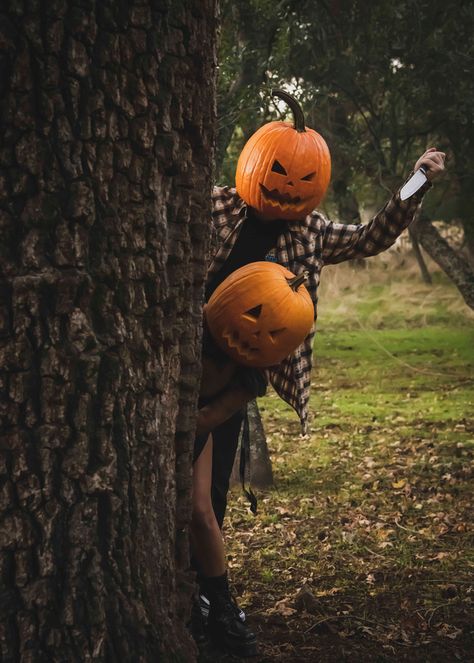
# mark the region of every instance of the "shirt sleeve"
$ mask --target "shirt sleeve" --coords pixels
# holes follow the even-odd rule
[[[393,245],[397,238],[412,221],[421,205],[423,195],[432,185],[428,180],[418,191],[409,198],[402,202],[399,190],[367,224],[353,224],[349,225],[327,221],[324,230],[322,256],[325,264],[335,264],[349,259],[369,257],[378,254]]]

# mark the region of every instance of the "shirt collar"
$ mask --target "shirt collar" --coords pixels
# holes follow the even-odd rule
[[[248,207],[244,200],[236,194],[236,200],[232,210],[232,215],[241,219],[245,218],[247,215]]]

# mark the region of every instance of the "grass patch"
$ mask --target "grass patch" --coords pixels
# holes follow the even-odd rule
[[[328,661],[467,661],[474,650],[474,538],[472,533],[474,433],[474,317],[442,275],[431,288],[422,284],[411,262],[398,271],[374,260],[374,267],[358,271],[343,265],[330,274],[322,295],[315,351],[309,434],[301,438],[296,414],[272,392],[259,402],[273,463],[275,488],[260,494],[258,517],[250,516],[245,501],[237,490],[230,506],[227,542],[231,575],[251,619],[261,633],[263,661],[323,660]]]

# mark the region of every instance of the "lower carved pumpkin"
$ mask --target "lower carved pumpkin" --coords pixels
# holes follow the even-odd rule
[[[264,261],[251,263],[233,272],[214,292],[205,308],[205,316],[209,330],[219,347],[236,362],[243,365],[263,368],[277,365],[286,357],[292,354],[303,341],[312,328],[314,317],[314,307],[310,296],[304,284],[306,273],[297,276],[279,264]]]

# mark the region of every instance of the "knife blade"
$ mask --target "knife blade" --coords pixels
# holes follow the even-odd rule
[[[400,191],[400,198],[402,201],[407,199],[419,190],[427,181],[427,170],[425,166],[421,166],[403,186]]]

